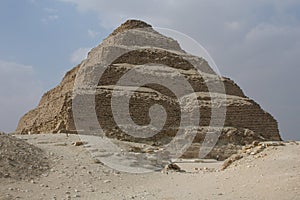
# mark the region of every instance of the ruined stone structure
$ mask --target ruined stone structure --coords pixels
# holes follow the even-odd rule
[[[77,133],[73,117],[72,102],[81,98],[80,95],[73,95],[73,88],[76,76],[80,76],[77,82],[87,89],[91,82],[97,81],[95,107],[99,123],[107,136],[122,141],[129,141],[159,146],[169,142],[176,134],[178,130],[185,127],[180,127],[180,106],[177,98],[168,88],[153,84],[145,85],[136,90],[130,101],[130,113],[134,122],[139,125],[146,125],[150,123],[149,108],[155,104],[163,105],[168,116],[163,129],[153,137],[145,138],[136,138],[121,131],[114,119],[111,107],[111,98],[113,90],[120,100],[132,89],[131,85],[121,85],[115,86],[120,78],[129,71],[133,70],[140,76],[154,76],[160,79],[170,78],[175,79],[179,76],[171,71],[159,68],[161,64],[175,69],[189,82],[193,89],[193,94],[197,96],[199,107],[190,107],[189,110],[199,110],[201,114],[200,122],[193,143],[183,156],[190,158],[194,158],[198,156],[200,146],[208,130],[212,131],[215,127],[209,127],[211,118],[211,110],[213,106],[209,92],[222,95],[222,91],[218,91],[218,87],[212,91],[206,86],[212,85],[220,79],[224,85],[227,100],[222,100],[219,106],[226,107],[226,116],[221,135],[216,146],[207,157],[221,159],[225,159],[234,153],[244,145],[254,141],[281,140],[276,120],[268,113],[263,110],[257,103],[245,96],[242,90],[230,78],[219,77],[212,69],[206,60],[189,54],[182,50],[177,41],[162,35],[152,29],[150,25],[137,20],[129,20],[118,28],[97,47],[91,50],[87,59],[67,73],[58,86],[44,94],[37,108],[30,111],[22,117],[15,132],[22,134],[35,133],[56,133],[60,132]],[[95,74],[104,60],[110,60],[114,52],[121,52],[122,56],[109,62],[99,80],[95,79]],[[149,70],[141,70],[134,68],[141,65],[149,66]],[[181,98],[188,100],[189,94]],[[201,74],[196,70],[194,66],[201,70]]]

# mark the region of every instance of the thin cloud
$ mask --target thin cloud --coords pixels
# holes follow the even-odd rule
[[[58,9],[50,8],[46,7],[45,9],[44,7],[45,12],[50,13],[54,14],[52,13],[58,13]]]
[[[36,78],[34,69],[32,66],[24,65],[19,63],[0,60],[0,122],[0,126],[3,131],[15,131],[11,128],[17,126],[16,122],[17,123],[16,119],[19,119],[24,113],[33,108],[37,105],[37,99],[39,99],[42,93],[43,89],[39,80]]]
[[[232,31],[236,31],[241,29],[241,23],[237,21],[233,21],[231,22],[226,22],[225,24],[225,28]]]
[[[44,10],[47,15],[47,16],[41,19],[41,20],[43,23],[47,23],[52,21],[56,21],[59,20],[58,9],[46,7],[45,9],[44,7]]]
[[[53,22],[51,21],[56,21],[60,18],[59,17],[58,15],[49,15],[45,18],[43,18],[40,20],[44,23]]]
[[[89,29],[88,31],[88,35],[92,38],[97,38],[95,37],[99,36],[100,32],[92,31],[94,30]]]
[[[83,60],[87,58],[87,56],[88,52],[92,49],[90,48],[80,48],[76,50],[71,54],[71,55],[70,59],[71,63],[76,64],[80,63]]]

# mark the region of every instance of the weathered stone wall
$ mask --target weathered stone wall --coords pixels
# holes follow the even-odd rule
[[[32,110],[27,113],[20,119],[16,132],[21,134],[36,133],[49,133],[61,131],[66,130],[70,131],[75,129],[72,117],[72,113],[71,109],[72,105],[72,92],[75,79],[79,66],[78,66],[66,73],[65,77],[59,85],[53,89],[45,93],[39,103],[38,107]]]
[[[193,89],[192,95],[196,94],[199,106],[187,109],[194,111],[200,111],[201,116],[198,133],[191,146],[184,155],[184,157],[197,157],[202,142],[210,125],[212,108],[226,108],[226,114],[224,126],[218,143],[208,157],[220,159],[224,159],[237,151],[241,146],[256,140],[281,140],[278,129],[277,121],[260,107],[257,103],[245,96],[240,87],[228,78],[218,76],[209,66],[205,60],[185,53],[176,41],[159,34],[146,23],[135,21],[130,21],[125,23],[99,45],[90,52],[87,59],[66,74],[61,83],[56,87],[43,95],[38,107],[24,115],[19,122],[16,132],[23,134],[68,132],[75,133],[79,131],[91,131],[100,125],[108,137],[135,142],[141,142],[153,145],[160,145],[167,144],[174,137],[178,130],[185,127],[180,127],[181,114],[179,101],[170,89],[154,84],[143,85],[130,98],[130,114],[133,121],[139,125],[148,125],[150,121],[149,110],[152,105],[158,104],[164,107],[168,116],[163,129],[155,136],[143,139],[134,137],[122,132],[114,120],[111,108],[111,99],[113,90],[121,103],[127,96],[132,88],[130,84],[115,86],[123,75],[132,70],[140,77],[150,76],[165,80],[177,80],[178,75],[170,69],[174,69],[189,82]],[[88,119],[84,116],[86,111],[82,110],[82,119],[87,121],[87,130],[76,130],[73,118],[72,102],[82,103],[89,93],[89,89],[96,89],[95,108],[88,108],[88,110],[96,110],[97,118],[100,123],[88,125]],[[110,60],[116,52],[124,54],[111,62],[106,68],[101,68],[101,63],[105,60]],[[74,95],[73,90],[75,78],[80,75],[77,83],[82,86],[83,93]],[[222,98],[216,103],[211,102],[210,93],[221,95],[226,92],[226,101]],[[225,92],[216,87],[209,90],[207,85],[215,85],[220,79],[224,85]],[[98,81],[97,72],[104,70],[102,77]],[[186,94],[179,97],[188,100],[191,94]],[[143,65],[147,68],[140,70],[135,67]],[[222,121],[221,116],[217,116],[216,121]],[[98,86],[90,88],[95,81]],[[199,71],[195,70],[196,66]]]

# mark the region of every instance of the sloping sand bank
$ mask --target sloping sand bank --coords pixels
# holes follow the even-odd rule
[[[164,173],[158,172],[143,174],[134,174],[120,173],[108,168],[94,161],[89,152],[82,146],[75,146],[71,143],[81,140],[75,135],[71,135],[67,138],[65,134],[49,135],[36,135],[16,136],[38,147],[45,151],[48,156],[52,166],[51,170],[44,172],[40,177],[30,180],[17,180],[9,178],[0,178],[0,199],[86,199],[91,200],[106,199],[160,199],[164,200],[199,199],[293,199],[299,199],[300,193],[300,147],[299,142],[285,142],[285,146],[267,147],[261,152],[255,155],[250,154],[235,162],[225,170],[220,170],[222,163],[212,161],[192,163],[184,159],[181,163],[177,163],[185,172],[175,172],[169,171]]]

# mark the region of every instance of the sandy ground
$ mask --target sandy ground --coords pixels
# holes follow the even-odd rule
[[[25,139],[30,143],[42,148],[50,157],[52,164],[51,170],[45,173],[40,177],[33,180],[25,181],[18,181],[11,179],[0,179],[0,199],[28,199],[32,200],[37,199],[85,199],[89,200],[108,199],[159,199],[163,200],[202,199],[275,199],[288,200],[292,199],[296,200],[300,199],[300,145],[296,142],[287,142],[285,146],[269,147],[258,155],[250,155],[234,163],[224,171],[218,170],[222,164],[218,162],[198,163],[179,163],[180,167],[188,172],[172,172],[166,173],[156,172],[145,174],[137,174],[119,173],[100,164],[95,163],[90,154],[83,146],[75,146],[71,143],[81,140],[75,134],[68,137],[62,133],[56,135],[37,135],[17,136],[20,138]]]

